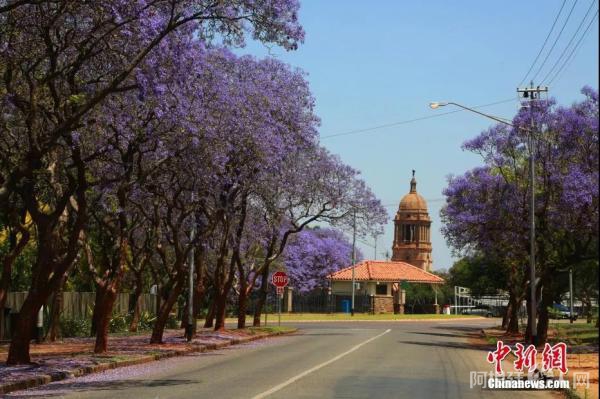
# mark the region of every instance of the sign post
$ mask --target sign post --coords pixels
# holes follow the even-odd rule
[[[277,302],[278,320],[278,324],[280,327],[281,319],[281,301],[283,297],[284,288],[288,285],[289,280],[287,274],[284,272],[278,271],[272,275],[272,284],[276,287],[277,293]]]

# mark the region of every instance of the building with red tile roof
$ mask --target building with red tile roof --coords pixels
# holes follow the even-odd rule
[[[347,267],[331,274],[327,277],[330,281],[331,293],[340,296],[348,296],[352,294],[352,272],[354,268],[354,278],[356,285],[355,296],[369,297],[373,313],[404,313],[405,293],[404,285],[413,283],[437,285],[444,284],[445,280],[438,276],[405,262],[365,260],[353,266]],[[436,313],[440,310],[436,301],[432,308]]]
[[[366,260],[361,262],[354,266],[355,281],[396,282],[400,282],[438,284],[443,284],[444,280],[440,277],[405,262],[383,261]],[[333,273],[328,276],[328,279],[335,281],[352,281],[352,265]]]

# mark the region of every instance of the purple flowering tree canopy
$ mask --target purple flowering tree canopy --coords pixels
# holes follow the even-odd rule
[[[327,275],[351,264],[352,256],[352,244],[339,230],[328,228],[317,228],[304,229],[292,238],[286,247],[282,260],[284,266],[290,278],[290,286],[301,292],[307,292],[317,288],[327,287]],[[357,248],[356,253],[357,262],[363,258],[362,254]]]

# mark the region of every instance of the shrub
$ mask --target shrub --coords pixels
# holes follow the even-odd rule
[[[140,314],[139,324],[138,322],[138,327],[141,331],[145,331],[152,330],[156,317],[151,313],[147,311],[145,311]]]
[[[120,333],[127,332],[129,327],[128,319],[125,315],[119,314],[113,314],[109,322],[109,332],[112,333]]]
[[[137,327],[137,331],[139,332],[152,330],[156,317],[149,312],[145,311],[140,313]],[[131,313],[126,316],[127,324],[129,326],[133,318],[133,313]]]
[[[165,328],[170,329],[179,329],[180,325],[180,321],[177,316],[176,314],[169,314],[169,316],[165,326]]]
[[[91,319],[87,318],[71,318],[61,317],[60,322],[61,336],[66,338],[71,337],[86,337],[90,335],[91,323]]]

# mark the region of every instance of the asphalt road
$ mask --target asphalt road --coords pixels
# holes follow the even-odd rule
[[[505,391],[485,391],[469,387],[470,371],[491,371],[491,366],[485,362],[486,351],[473,348],[465,334],[498,322],[480,319],[479,320],[432,322],[341,322],[296,324],[302,329],[301,333],[290,336],[272,338],[218,351],[170,359],[55,383],[36,389],[15,393],[10,397],[119,398],[247,398],[251,399],[270,398],[298,399],[303,398],[427,398],[503,398],[556,397],[547,392]]]

